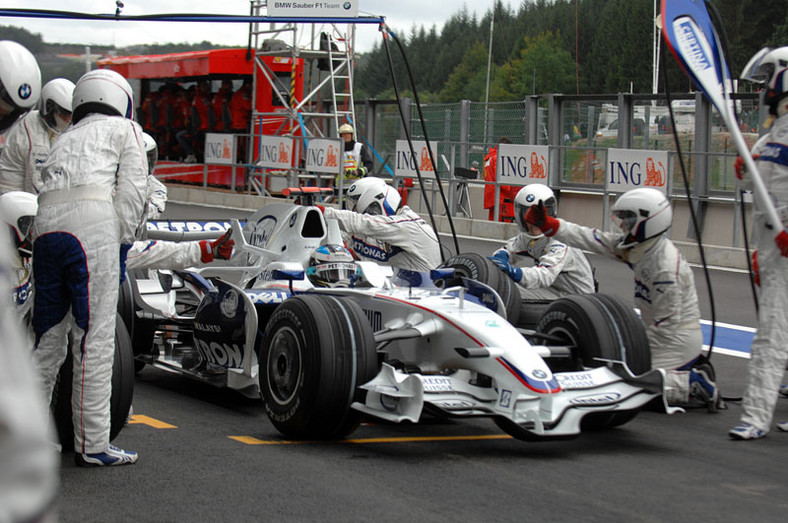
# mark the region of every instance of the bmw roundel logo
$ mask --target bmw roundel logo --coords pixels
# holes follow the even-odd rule
[[[344,2],[343,7],[345,10],[349,10],[351,7],[351,2]]]
[[[529,203],[534,201],[535,200],[535,196],[532,194],[527,194],[526,197],[526,201],[529,202]]]
[[[535,378],[539,379],[543,379],[547,377],[547,375],[544,371],[540,369],[535,369],[532,374]]]
[[[28,99],[31,95],[32,93],[32,89],[30,85],[26,83],[19,86],[18,93],[19,97],[24,100]]]

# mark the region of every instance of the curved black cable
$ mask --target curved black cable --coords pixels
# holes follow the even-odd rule
[[[703,247],[702,236],[697,217],[692,200],[692,193],[690,187],[682,152],[672,106],[672,101],[668,82],[666,52],[661,52],[662,61],[663,83],[676,149],[688,202],[692,222],[695,233],[700,255],[701,261],[709,295],[710,308],[711,314],[711,332],[708,355],[703,357],[709,361],[713,352],[716,327],[716,311],[712,285]]]
[[[429,156],[436,174],[438,165],[436,161],[431,147],[421,106],[411,68],[404,49],[400,41],[395,34],[389,31],[389,33],[397,44],[403,58],[404,62],[413,92],[416,105]],[[453,221],[442,183],[438,178],[437,182],[439,192],[444,208],[455,246],[455,253],[460,254],[459,245]]]
[[[389,66],[389,70],[393,84],[395,96],[403,125],[403,127],[411,154],[415,157],[415,152],[411,136],[408,127],[408,120],[405,116],[399,92],[398,84],[395,73],[394,66],[388,42],[388,37],[390,33],[385,25],[381,23],[380,28],[382,33],[384,45]],[[423,179],[418,166],[418,162],[416,162],[415,168],[418,181],[429,216],[433,229],[440,245],[440,238],[438,231],[429,201],[427,197]],[[440,249],[441,256],[441,260],[445,262],[445,257],[442,249]]]

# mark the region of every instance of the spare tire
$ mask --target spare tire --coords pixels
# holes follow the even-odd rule
[[[491,261],[484,256],[476,253],[463,253],[450,258],[439,267],[454,268],[458,281],[450,284],[459,284],[459,278],[463,277],[478,281],[490,287],[498,293],[504,303],[506,311],[506,319],[513,324],[518,321],[520,314],[521,298],[515,283],[506,275]]]

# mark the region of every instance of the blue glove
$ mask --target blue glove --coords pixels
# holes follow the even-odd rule
[[[505,262],[510,263],[510,256],[508,251],[504,248],[500,248],[494,252],[491,260],[500,260]]]
[[[503,260],[499,258],[491,257],[489,259],[513,280],[518,283],[521,282],[523,276],[523,272],[521,268],[517,268],[512,266],[508,261]]]
[[[126,277],[126,261],[128,252],[132,246],[131,244],[121,244],[120,247],[119,257],[120,261],[120,274],[119,272],[120,285],[124,284]]]

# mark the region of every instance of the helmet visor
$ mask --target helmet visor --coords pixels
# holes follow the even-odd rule
[[[357,195],[347,196],[347,206],[350,210],[358,212],[357,210],[357,206],[359,198],[360,198],[360,194],[355,194]]]
[[[625,234],[631,234],[637,222],[637,216],[634,211],[626,210],[617,210],[612,213],[613,222],[615,226]]]
[[[350,286],[351,278],[356,272],[355,264],[348,262],[335,262],[320,264],[313,267],[314,271],[313,283],[331,287],[337,287],[341,286],[345,287]]]
[[[772,49],[767,47],[762,49],[751,58],[744,68],[740,76],[741,79],[761,84],[767,83],[775,71],[774,64],[769,62],[765,63],[764,64],[763,59]]]

